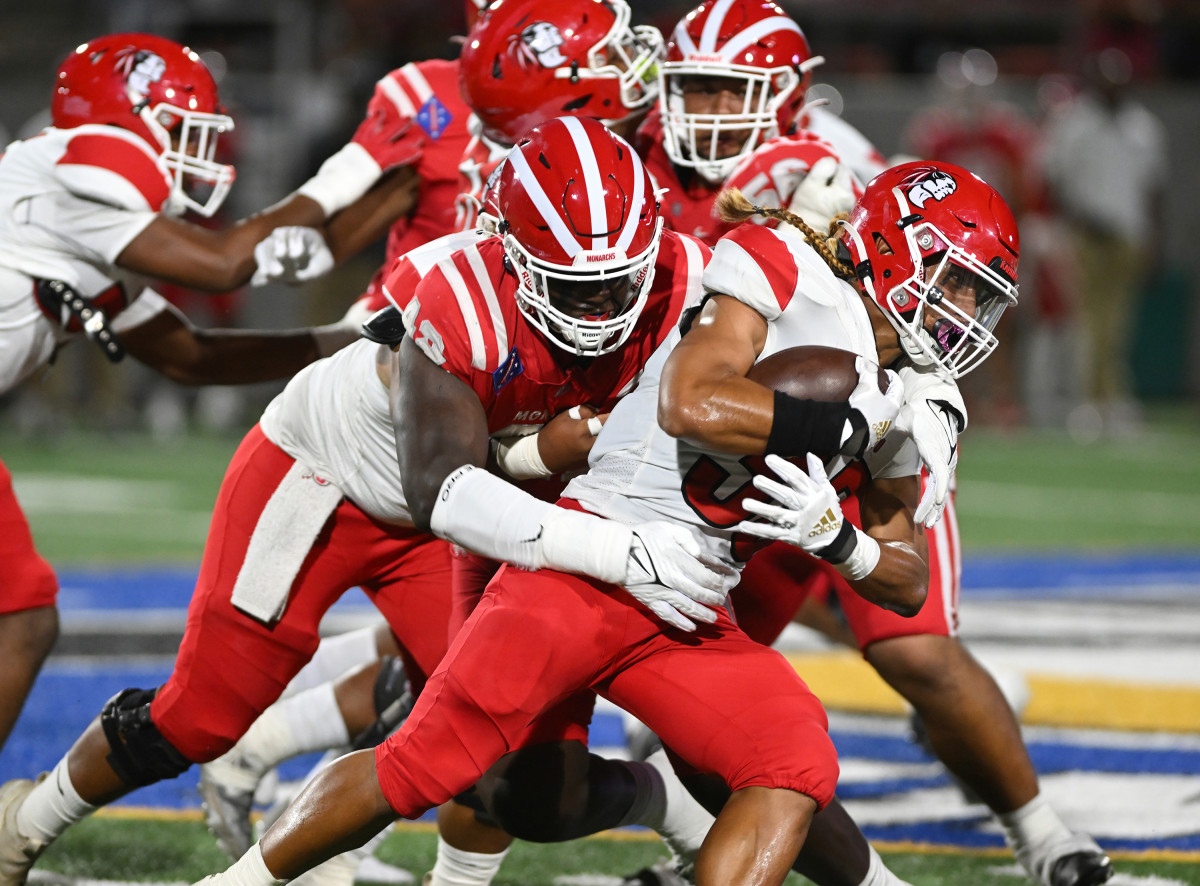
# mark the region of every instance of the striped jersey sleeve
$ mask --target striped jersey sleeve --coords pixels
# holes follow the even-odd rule
[[[55,174],[62,186],[73,195],[120,209],[159,212],[170,194],[170,179],[156,154],[137,136],[114,127],[90,127],[83,127],[70,139],[65,150],[55,164]]]

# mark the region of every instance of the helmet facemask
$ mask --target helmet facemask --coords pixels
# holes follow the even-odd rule
[[[623,3],[615,3],[609,7],[615,15],[613,26],[603,39],[587,52],[587,66],[584,70],[575,65],[555,70],[555,78],[599,78],[616,79],[619,83],[621,100],[628,113],[622,118],[605,121],[610,124],[621,120],[652,105],[658,98],[658,67],[663,55],[664,42],[661,33],[652,26],[630,27],[631,13],[629,6]]]
[[[632,333],[652,286],[663,224],[659,217],[651,244],[639,254],[629,257],[621,249],[583,250],[576,253],[569,267],[542,260],[524,247],[510,231],[503,236],[506,254],[517,278],[517,303],[524,316],[555,345],[577,356],[595,357],[617,350]],[[587,300],[600,294],[605,289],[614,303],[600,316],[582,313]]]
[[[162,157],[171,177],[172,185],[165,209],[169,214],[180,214],[189,209],[209,218],[220,208],[235,178],[234,167],[214,161],[219,134],[234,129],[233,119],[224,114],[189,111],[164,102],[140,111],[140,116],[148,129],[163,147]]]
[[[1017,302],[1017,285],[1005,274],[984,264],[972,254],[958,246],[933,224],[916,216],[907,216],[915,220],[903,228],[904,246],[910,256],[913,272],[905,279],[893,284],[880,304],[886,317],[899,334],[901,347],[915,364],[936,366],[953,378],[960,378],[981,363],[999,343],[993,331],[1005,309]],[[864,254],[858,231],[841,221],[852,238],[859,240],[859,253]],[[865,277],[862,282],[874,298],[877,280]],[[965,301],[969,307],[972,298],[974,303],[969,314],[962,306]],[[895,195],[903,200],[897,188]]]

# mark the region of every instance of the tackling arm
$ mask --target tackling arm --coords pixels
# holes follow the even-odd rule
[[[176,309],[169,306],[141,324],[121,333],[121,341],[129,354],[176,382],[187,385],[216,384],[244,384],[290,377],[323,354],[313,329],[266,332],[224,329],[197,329]],[[346,331],[342,345],[350,343],[357,335]]]
[[[407,336],[400,343],[391,360],[390,396],[401,482],[414,524],[427,532],[438,493],[449,474],[464,465],[485,466],[489,445],[486,415],[477,396],[465,382],[433,363]]]
[[[924,602],[929,582],[927,539],[923,531],[918,531],[914,517],[919,488],[919,479],[916,475],[891,479],[875,479],[865,484],[859,494],[861,518],[864,532],[879,543],[880,553],[876,566],[866,577],[848,581],[856,592],[865,599],[907,617],[915,616]]]

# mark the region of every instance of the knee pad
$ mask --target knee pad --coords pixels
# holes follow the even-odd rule
[[[473,787],[452,798],[453,802],[473,811],[475,820],[479,823],[500,829],[499,823],[488,812],[474,787]]]
[[[410,690],[402,660],[397,656],[385,656],[381,661],[381,666],[374,685],[373,698],[377,719],[353,740],[353,747],[357,750],[376,746],[402,724],[414,706],[415,701]]]
[[[162,736],[150,718],[150,704],[158,690],[126,689],[107,701],[101,713],[101,725],[110,748],[107,761],[121,780],[131,787],[141,787],[164,779],[175,778],[190,767],[191,763]]]

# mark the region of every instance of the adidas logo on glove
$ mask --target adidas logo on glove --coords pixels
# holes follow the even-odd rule
[[[840,529],[841,521],[834,513],[832,509],[828,509],[820,520],[808,534],[809,538],[824,534],[831,531],[836,531]]]

